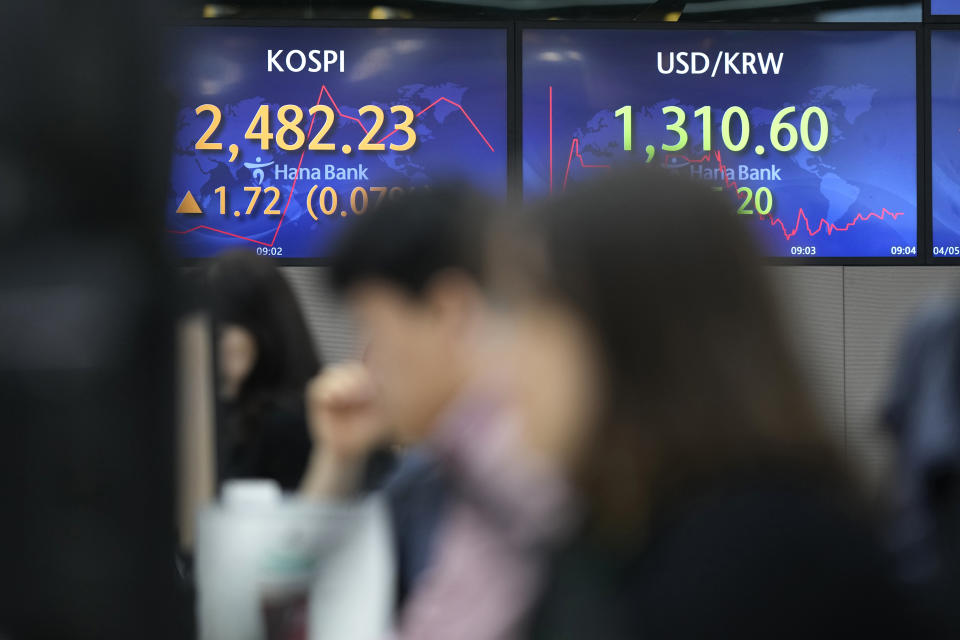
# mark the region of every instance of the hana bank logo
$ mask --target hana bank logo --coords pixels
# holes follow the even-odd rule
[[[252,175],[256,180],[258,185],[261,184],[264,178],[264,168],[274,164],[274,161],[263,163],[261,161],[261,157],[257,156],[254,163],[245,162],[243,166],[249,169],[252,169]]]

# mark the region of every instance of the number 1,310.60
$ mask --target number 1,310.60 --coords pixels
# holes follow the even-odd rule
[[[795,106],[787,106],[777,112],[770,124],[770,144],[776,151],[790,152],[800,144],[810,152],[819,152],[825,147],[829,138],[829,124],[825,112],[820,107],[810,106],[802,112],[798,126],[786,120],[798,111]],[[748,113],[742,107],[732,106],[724,111],[720,123],[720,134],[724,147],[733,152],[743,151],[750,142],[751,125]],[[677,152],[687,148],[689,137],[686,129],[687,113],[680,106],[670,105],[662,108],[663,116],[673,116],[673,122],[668,122],[665,130],[676,135],[675,143],[662,143],[661,150],[669,152]],[[692,115],[702,121],[702,147],[705,152],[713,150],[713,107],[706,105],[695,110]],[[631,151],[633,144],[633,108],[627,105],[615,110],[615,117],[623,119],[623,146],[625,151]],[[735,137],[734,119],[739,123],[739,134]],[[756,146],[757,154],[762,153],[763,146]]]

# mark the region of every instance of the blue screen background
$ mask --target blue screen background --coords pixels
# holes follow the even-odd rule
[[[931,32],[931,145],[932,212],[933,224],[932,235],[934,256],[960,256],[960,153],[960,59],[960,32],[938,31]]]
[[[930,11],[931,15],[956,15],[960,14],[960,0],[930,0]]]
[[[523,36],[523,183],[525,196],[540,196],[549,191],[549,87],[553,87],[553,190],[561,190],[574,138],[579,142],[580,161],[574,154],[568,178],[571,183],[604,169],[580,165],[612,165],[645,160],[644,146],[652,143],[657,150],[654,161],[684,173],[694,166],[682,158],[667,158],[660,145],[677,140],[665,127],[674,117],[661,114],[663,105],[679,105],[687,111],[688,159],[702,143],[701,122],[692,112],[704,104],[713,106],[713,150],[719,149],[724,166],[779,167],[782,179],[773,183],[738,180],[739,185],[756,188],[769,183],[776,204],[769,216],[739,216],[753,228],[762,248],[769,256],[792,256],[791,248],[804,247],[818,257],[890,257],[894,247],[917,249],[916,41],[914,32],[812,31],[576,30],[525,30]],[[714,58],[717,51],[784,52],[780,75],[662,75],[657,68],[657,51],[702,51]],[[784,105],[798,108],[788,121],[796,126],[805,107],[820,106],[831,124],[827,146],[817,154],[800,147],[787,154],[770,148],[769,122]],[[722,145],[718,125],[723,111],[734,104],[747,110],[753,129],[746,150],[733,154]],[[613,112],[626,104],[633,105],[633,152],[623,152],[623,122]],[[754,154],[755,143],[764,143],[768,149],[762,158]],[[700,166],[718,167],[715,155]],[[813,233],[809,232],[800,214],[801,208]]]
[[[186,27],[175,30],[171,50],[175,52],[170,82],[180,101],[170,187],[166,202],[168,236],[182,257],[209,257],[231,247],[260,248],[282,258],[326,258],[338,234],[355,216],[348,202],[354,187],[423,187],[448,179],[462,179],[498,198],[505,196],[507,187],[507,66],[505,29]],[[282,195],[276,209],[284,209],[293,182],[277,172],[277,167],[297,168],[302,151],[281,151],[272,140],[269,150],[261,150],[259,141],[243,138],[260,104],[271,104],[271,132],[278,131],[277,108],[292,103],[304,109],[303,132],[311,125],[307,109],[317,103],[323,86],[327,88],[320,103],[338,107],[343,114],[323,141],[336,143],[336,152],[305,151],[302,168],[364,168],[367,178],[341,181],[299,179],[283,219],[262,214],[269,198],[262,196],[253,214],[244,214],[250,196],[244,186],[277,187]],[[362,105],[377,104],[386,111],[385,135],[401,117],[388,112],[391,105],[404,104],[417,113],[441,97],[460,105],[476,126],[451,102],[441,101],[414,120],[418,143],[411,151],[357,151],[364,130],[347,116],[357,116]],[[267,72],[267,49],[345,50],[345,72]],[[208,102],[221,108],[224,119],[211,141],[223,143],[223,151],[197,151],[194,145],[212,121],[210,114],[195,115],[194,108]],[[314,184],[334,187],[340,203],[333,215],[325,216],[315,205],[316,221],[307,213],[307,193]],[[174,213],[188,189],[196,198],[203,214]],[[227,215],[220,215],[219,186],[227,186]],[[229,163],[229,143],[239,144],[239,158]],[[244,164],[264,164],[262,177]],[[345,143],[354,149],[349,156],[340,151]],[[400,132],[386,143],[404,141]],[[374,117],[368,114],[363,120],[369,126]]]

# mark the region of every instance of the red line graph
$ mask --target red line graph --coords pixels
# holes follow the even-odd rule
[[[709,161],[711,155],[708,151],[704,156],[697,158],[691,158],[683,154],[669,153],[665,156],[665,162],[668,162],[672,158],[679,158],[684,160],[690,163],[703,163]],[[719,162],[719,156],[718,159]]]
[[[572,140],[568,159],[561,187],[561,191],[565,191],[567,184],[571,166],[575,156],[582,168],[602,168],[609,169],[612,167],[607,164],[591,164],[585,163],[580,152],[580,141],[576,136]],[[554,172],[553,169],[553,88],[552,85],[548,87],[548,148],[549,170],[549,193],[553,193]]]
[[[484,142],[489,148],[491,152],[494,152],[494,148],[473,120],[461,105],[445,97],[440,97],[428,106],[423,109],[414,116],[418,117],[441,102],[446,102],[460,110],[464,116]],[[398,131],[398,129],[395,129],[384,136],[377,141],[378,144],[381,143]]]
[[[821,218],[819,224],[815,230],[811,229],[809,221],[804,211],[800,207],[797,219],[793,230],[788,232],[785,226],[781,220],[776,218],[771,218],[770,223],[774,226],[780,226],[786,240],[789,240],[799,231],[801,219],[804,221],[806,228],[808,234],[812,237],[818,234],[826,226],[827,236],[832,235],[833,231],[841,232],[846,231],[855,226],[857,222],[864,221],[874,218],[881,220],[888,216],[895,220],[904,214],[904,212],[892,212],[885,208],[881,208],[881,213],[871,212],[865,215],[858,212],[852,221],[842,226],[835,225]]]
[[[307,147],[305,146],[299,159],[295,176],[291,184],[291,189],[271,241],[269,243],[249,237],[222,230],[206,225],[198,225],[186,230],[176,230],[166,229],[169,234],[183,235],[200,230],[206,230],[269,247],[274,246],[278,234],[293,196],[304,157]],[[442,101],[446,101],[460,110],[489,148],[492,153],[494,148],[462,106],[445,97],[441,97],[415,115],[418,117]],[[339,116],[356,122],[365,133],[370,133],[360,118],[344,114],[341,110],[327,87],[322,85],[316,104],[320,104],[324,95],[328,97],[334,109]],[[311,118],[306,137],[309,141],[316,117],[314,114]],[[379,140],[381,142],[397,131],[396,129]]]
[[[287,209],[288,209],[294,193],[305,153],[307,147],[304,147],[298,162],[297,171],[291,185],[290,193],[271,241],[270,246],[274,245],[281,226],[284,220]],[[323,91],[326,90],[330,99],[338,113],[340,111],[329,92],[324,85],[321,90],[321,92],[318,96],[317,104],[319,104]],[[310,124],[306,138],[310,139],[316,115],[314,114],[311,118]],[[361,122],[357,120],[358,124],[363,126]]]
[[[358,123],[365,133],[369,133],[367,129],[360,118],[344,114],[340,109],[329,90],[325,85],[322,85],[319,97],[317,103],[318,105],[325,91],[332,105],[339,116],[352,120]],[[311,125],[312,127],[312,120]]]
[[[855,226],[859,222],[867,221],[872,218],[882,220],[888,216],[895,220],[904,214],[904,212],[894,212],[882,207],[880,213],[872,212],[865,214],[858,212],[851,221],[841,226],[832,223],[821,217],[815,229],[811,228],[809,219],[802,207],[798,211],[797,219],[791,231],[788,227],[780,218],[770,216],[768,220],[771,226],[779,226],[784,237],[789,242],[800,230],[802,221],[808,235],[812,238],[825,230],[828,236],[834,233],[847,231]],[[726,167],[723,163],[721,153],[718,149],[713,155],[723,176],[725,188],[738,188],[737,182],[727,178]],[[672,157],[679,157],[691,163],[699,164],[709,162],[712,154],[707,153],[703,156],[698,158],[691,158],[678,154],[667,155],[667,161]]]
[[[573,158],[576,157],[583,168],[602,168],[611,169],[610,165],[604,164],[589,164],[585,163],[579,149],[579,139],[575,137],[572,140],[565,173],[561,189],[565,191]]]

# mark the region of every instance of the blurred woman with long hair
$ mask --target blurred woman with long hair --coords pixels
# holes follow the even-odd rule
[[[793,359],[760,261],[750,240],[747,226],[767,221],[739,218],[723,195],[665,172],[639,171],[612,175],[537,206],[497,238],[492,254],[499,298],[513,320],[515,336],[509,354],[527,446],[562,467],[580,508],[578,531],[554,552],[530,626],[533,638],[698,638],[889,637],[905,631],[902,603],[891,580],[873,528],[840,452],[826,435]]]
[[[290,287],[279,270],[271,261],[248,252],[223,253],[209,268],[207,282],[216,334],[215,338],[219,403],[217,472],[218,482],[233,478],[263,478],[276,480],[284,490],[296,490],[307,466],[312,446],[305,416],[304,393],[307,381],[319,371],[320,363],[301,311]]]

